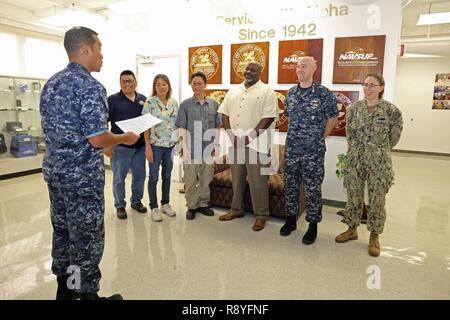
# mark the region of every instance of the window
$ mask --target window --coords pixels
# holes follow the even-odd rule
[[[15,35],[4,33],[0,33],[0,44],[2,56],[0,60],[0,74],[9,74],[13,75],[18,73],[17,37]]]
[[[53,41],[34,38],[26,37],[25,40],[25,65],[26,74],[34,76],[47,78],[64,68],[67,63],[64,48],[60,42]]]

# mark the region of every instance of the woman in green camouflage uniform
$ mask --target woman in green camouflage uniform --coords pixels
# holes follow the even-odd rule
[[[369,207],[367,225],[370,235],[368,253],[373,256],[379,256],[380,252],[379,236],[383,231],[386,217],[385,204],[385,196],[392,184],[394,176],[390,151],[399,141],[403,126],[401,111],[391,103],[382,99],[385,81],[380,74],[371,73],[366,76],[363,86],[365,99],[358,101],[351,105],[347,113],[347,138],[348,148],[346,165],[344,171],[344,186],[347,190],[347,203],[343,221],[350,228],[336,237],[335,241],[341,243],[358,239],[357,228],[360,223],[360,215],[364,200],[364,189],[367,183],[369,198]]]

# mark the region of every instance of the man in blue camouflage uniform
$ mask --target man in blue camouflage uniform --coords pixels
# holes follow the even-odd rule
[[[306,194],[306,219],[309,223],[309,227],[302,240],[303,244],[312,244],[317,236],[317,225],[322,219],[322,201],[321,188],[324,176],[325,139],[337,124],[338,111],[336,97],[327,88],[313,82],[313,75],[317,68],[316,61],[311,57],[304,57],[299,60],[296,71],[300,83],[289,90],[285,100],[285,115],[289,119],[285,150],[285,172],[284,176],[285,196],[285,202],[287,219],[280,231],[281,236],[286,236],[296,229],[296,218],[299,213],[299,185],[303,182]]]
[[[45,85],[41,96],[40,107],[45,142],[47,147],[43,165],[44,178],[48,185],[53,236],[52,255],[53,259],[52,270],[57,277],[58,287],[56,300],[77,298],[86,299],[101,299],[97,294],[101,275],[99,264],[104,250],[104,187],[105,173],[102,149],[119,143],[132,144],[140,137],[131,132],[124,134],[113,134],[108,131],[107,122],[107,114],[106,89],[90,75],[92,71],[100,72],[102,64],[101,43],[94,31],[83,27],[75,27],[65,33],[64,44],[70,62],[66,68],[52,76]],[[122,299],[121,295],[113,295],[111,299]]]

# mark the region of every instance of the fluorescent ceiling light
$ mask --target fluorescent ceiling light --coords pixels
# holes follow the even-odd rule
[[[60,27],[81,25],[97,23],[105,20],[105,18],[101,16],[93,14],[85,10],[77,10],[71,9],[61,14],[56,14],[51,16],[40,18],[40,22]]]
[[[422,14],[420,15],[416,25],[422,25],[439,24],[450,23],[450,12],[440,12],[442,13],[438,13]]]

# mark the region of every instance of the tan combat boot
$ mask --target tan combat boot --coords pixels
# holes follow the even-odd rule
[[[377,233],[373,232],[371,232],[370,235],[368,251],[370,255],[376,257],[380,255],[380,248],[379,237]]]
[[[336,236],[335,241],[339,243],[344,243],[350,240],[356,240],[358,239],[357,228],[350,228],[349,226],[348,230]]]

